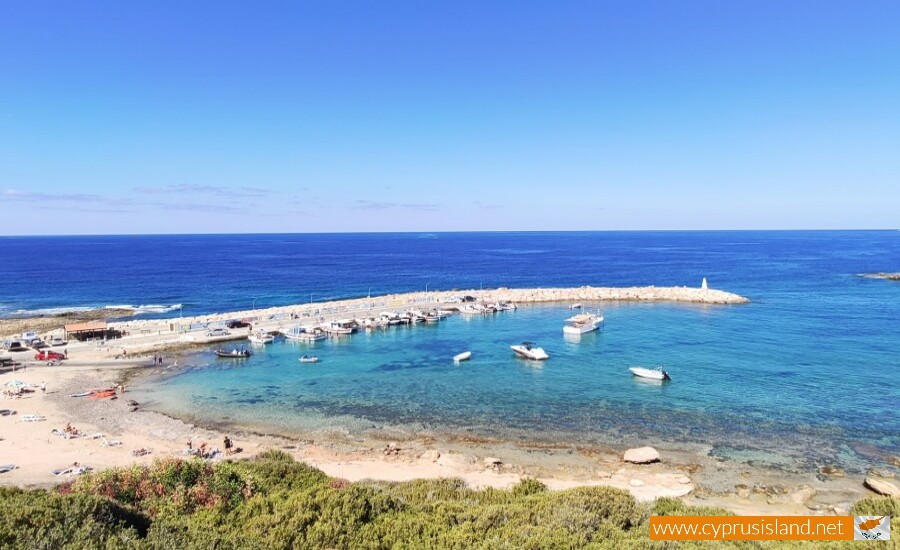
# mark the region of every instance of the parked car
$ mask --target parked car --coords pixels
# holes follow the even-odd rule
[[[34,359],[37,360],[44,361],[63,360],[67,357],[63,354],[55,351],[49,350],[42,350],[35,354]]]
[[[4,342],[4,347],[10,352],[17,352],[24,351],[27,349],[23,345],[21,341],[17,340],[8,340]]]
[[[250,323],[244,321],[238,320],[231,320],[226,323],[227,328],[231,329],[242,328],[250,327]]]
[[[50,347],[44,341],[39,338],[35,338],[29,342],[29,347],[35,350],[39,350],[43,348]]]
[[[217,329],[212,329],[208,331],[207,336],[212,337],[222,336],[226,336],[230,334],[228,330],[221,328],[215,328]]]

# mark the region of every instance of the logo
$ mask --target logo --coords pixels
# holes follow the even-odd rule
[[[854,516],[854,540],[890,540],[890,524],[891,520],[890,516]]]

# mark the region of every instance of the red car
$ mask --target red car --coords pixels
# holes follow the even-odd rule
[[[42,350],[34,355],[35,360],[47,361],[58,360],[63,360],[67,357],[63,354],[55,351],[49,350]]]

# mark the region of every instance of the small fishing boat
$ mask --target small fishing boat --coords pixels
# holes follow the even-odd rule
[[[460,353],[453,357],[453,361],[458,363],[459,362],[465,361],[470,359],[472,355],[472,351],[465,351],[467,352]]]
[[[234,349],[230,351],[222,350],[216,350],[215,353],[218,357],[223,358],[244,358],[249,357],[253,354],[249,349],[245,349]]]
[[[298,339],[304,342],[313,342],[322,340],[326,339],[327,335],[324,331],[316,330],[317,331],[307,332],[301,335]]]
[[[656,380],[671,380],[671,378],[667,372],[660,367],[656,369],[650,369],[639,367],[633,367],[628,369],[632,374],[638,377]]]
[[[304,355],[299,358],[299,362],[302,363],[317,363],[320,359],[316,356],[310,356]]]
[[[268,333],[261,331],[251,334],[248,338],[251,344],[259,345],[263,345],[268,344],[274,342],[275,338],[274,336]]]
[[[545,360],[549,359],[549,355],[540,347],[536,347],[534,343],[526,341],[519,345],[510,346],[513,351],[520,357],[531,360]]]
[[[306,333],[304,328],[300,326],[294,326],[282,332],[286,339],[291,340],[301,340],[303,335]]]
[[[573,310],[578,309],[582,309],[583,305],[580,303],[576,303],[568,306],[568,309]]]

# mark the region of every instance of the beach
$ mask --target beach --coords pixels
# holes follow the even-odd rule
[[[660,463],[634,464],[623,462],[621,453],[607,449],[519,444],[475,438],[382,440],[330,436],[319,440],[260,434],[250,431],[225,431],[189,424],[156,412],[130,409],[128,389],[114,401],[70,397],[70,393],[94,387],[114,386],[133,375],[130,368],[105,365],[101,367],[31,367],[23,371],[0,375],[3,384],[14,378],[35,386],[35,390],[17,399],[2,399],[2,408],[13,408],[17,414],[0,418],[0,462],[18,465],[16,469],[0,476],[1,484],[31,487],[48,487],[70,479],[70,475],[56,476],[50,471],[77,464],[99,469],[149,463],[160,458],[184,458],[188,440],[195,449],[202,444],[223,449],[224,436],[229,436],[240,450],[233,458],[250,457],[269,448],[278,448],[332,476],[353,481],[365,479],[400,481],[422,478],[458,477],[473,487],[508,488],[526,476],[539,479],[553,490],[584,486],[609,486],[627,490],[642,502],[664,496],[683,497],[687,502],[721,506],[742,513],[779,514],[840,513],[863,494],[855,480],[847,480],[838,491],[833,485],[803,483],[801,478],[746,468],[740,471],[689,453],[664,454]],[[693,478],[730,478],[747,490],[713,492],[699,488]],[[68,439],[50,434],[53,429],[62,429],[69,423],[85,435]],[[21,422],[22,416],[36,413],[46,418],[39,422]],[[150,453],[136,458],[131,452],[143,448]],[[104,447],[104,440],[122,444]],[[38,388],[46,383],[46,394]]]
[[[331,431],[296,434],[270,433],[255,427],[223,422],[197,425],[144,408],[131,400],[128,386],[146,376],[164,376],[180,356],[174,350],[211,344],[201,328],[185,335],[184,326],[209,325],[229,319],[246,319],[265,331],[283,329],[286,320],[340,318],[391,307],[447,307],[459,304],[460,296],[475,296],[480,300],[532,303],[588,301],[665,301],[707,305],[746,304],[746,298],[720,291],[679,288],[647,288],[607,289],[585,287],[574,289],[529,289],[416,293],[227,313],[193,318],[111,322],[125,336],[103,344],[71,342],[67,347],[70,357],[63,366],[50,366],[28,359],[28,352],[17,354],[29,368],[0,375],[0,385],[17,379],[35,389],[19,398],[3,400],[3,407],[17,412],[0,420],[0,462],[16,464],[18,468],[0,477],[0,484],[44,487],[66,480],[50,471],[77,463],[97,469],[147,463],[159,457],[185,457],[188,445],[222,449],[226,434],[240,451],[235,457],[248,457],[269,448],[279,448],[333,476],[350,480],[371,479],[397,481],[421,478],[459,477],[474,487],[509,487],[526,476],[539,479],[552,489],[602,484],[627,490],[641,501],[665,496],[680,497],[689,502],[718,505],[742,513],[840,513],[865,494],[860,476],[821,478],[721,460],[704,448],[683,445],[662,449],[662,461],[651,464],[624,463],[621,448],[502,439],[450,433],[363,434]],[[69,396],[91,389],[123,385],[126,391],[113,400]],[[83,435],[69,439],[50,434],[53,429],[62,430],[69,423]],[[19,419],[28,414],[40,414],[46,420],[26,424]],[[250,328],[236,330],[233,337],[245,337]],[[156,357],[164,352],[165,365],[156,365]],[[131,454],[140,449],[150,451],[142,457]]]

